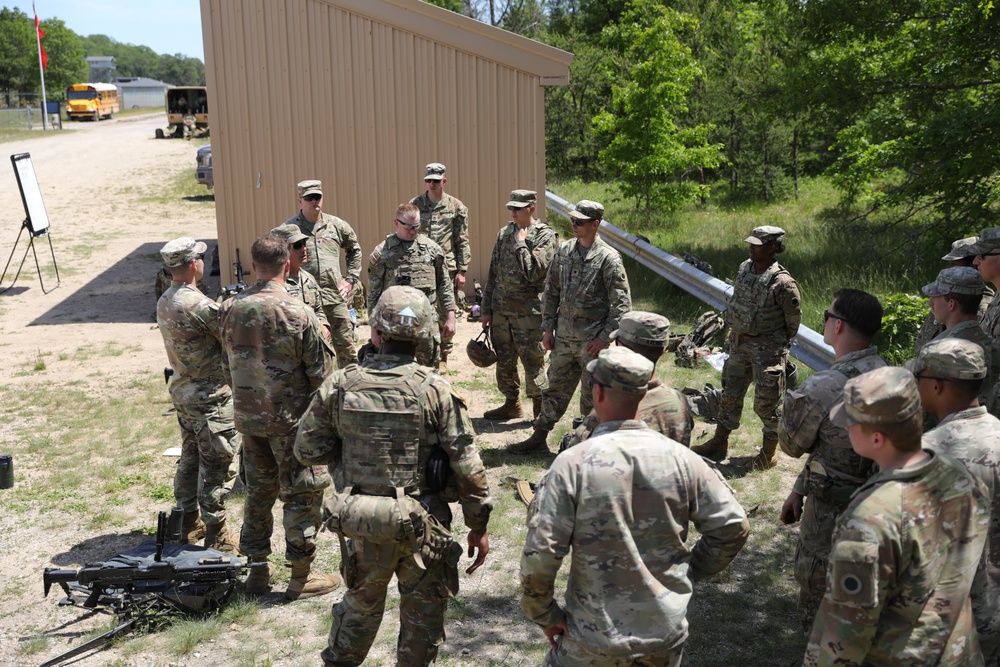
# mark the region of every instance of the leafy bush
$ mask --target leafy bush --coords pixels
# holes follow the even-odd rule
[[[884,311],[881,329],[874,341],[878,347],[880,355],[891,365],[897,366],[914,357],[914,340],[928,313],[927,299],[919,295],[903,293],[895,293],[880,296]]]

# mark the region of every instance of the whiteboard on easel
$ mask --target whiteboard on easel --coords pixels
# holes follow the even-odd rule
[[[38,236],[46,232],[49,227],[49,222],[45,207],[29,153],[11,155],[11,160],[18,183],[29,229],[34,236]]]

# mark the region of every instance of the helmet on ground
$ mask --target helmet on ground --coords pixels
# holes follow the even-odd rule
[[[490,335],[488,330],[484,330],[476,339],[469,341],[466,347],[467,354],[472,363],[478,367],[484,368],[489,367],[497,362],[497,356],[492,346]]]
[[[432,307],[426,295],[418,289],[407,286],[389,286],[381,296],[371,314],[369,322],[372,328],[381,332],[383,338],[413,342],[431,337],[435,321]]]

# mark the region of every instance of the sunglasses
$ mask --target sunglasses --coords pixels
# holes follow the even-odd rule
[[[419,229],[421,223],[416,223],[412,224],[401,221],[399,219],[395,219],[395,222],[405,228],[410,230],[414,230]]]
[[[825,310],[823,315],[824,319],[824,324],[828,323],[828,320],[832,318],[845,322],[849,324],[850,323],[847,319],[840,316],[828,310]]]
[[[314,202],[318,201],[322,199],[322,194],[309,194],[302,197],[304,201]]]
[[[303,239],[291,244],[290,247],[295,250],[299,250],[305,247],[309,239]]]
[[[578,227],[595,222],[592,220],[578,220],[574,218],[570,220],[574,227]]]
[[[992,252],[981,253],[977,255],[978,257],[982,258],[984,257],[1000,255],[1000,251],[990,251]]]
[[[950,381],[950,378],[946,378],[934,376],[926,375],[917,373],[913,375],[917,381],[924,379],[934,380],[944,382]]]
[[[198,260],[204,261],[206,255],[205,253],[201,253],[201,254],[196,255],[195,259]]]
[[[424,179],[425,184],[437,183],[441,182],[441,179]]]

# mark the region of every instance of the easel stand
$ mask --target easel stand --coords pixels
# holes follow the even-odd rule
[[[1,295],[13,287],[23,268],[29,250],[32,252],[39,280],[43,293],[46,294],[59,287],[61,283],[50,234],[47,228],[36,234],[32,232],[30,219],[25,219],[6,265],[0,278],[0,284],[2,284],[23,232],[27,229],[29,234],[29,242],[12,282],[9,286],[0,289]],[[35,247],[34,240],[41,237],[47,237],[57,281],[56,285],[50,289],[46,290]]]

